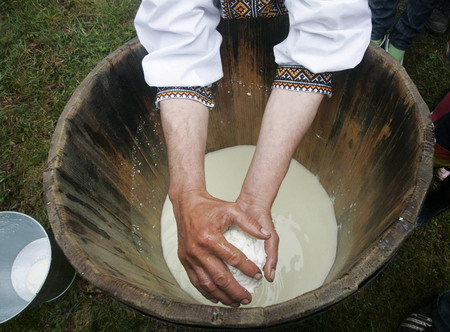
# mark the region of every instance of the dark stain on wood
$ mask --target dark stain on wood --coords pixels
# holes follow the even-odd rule
[[[103,230],[82,215],[72,209],[66,206],[65,210],[71,214],[75,219],[69,220],[68,223],[73,226],[76,225],[74,229],[78,231],[77,233],[80,234],[84,235],[87,233],[86,230],[82,231],[80,229],[84,226],[104,238],[109,240],[111,238],[108,233]],[[77,222],[74,221],[77,220]]]

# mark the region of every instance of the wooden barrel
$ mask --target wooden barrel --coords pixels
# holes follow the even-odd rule
[[[339,226],[337,258],[323,286],[289,301],[262,308],[225,308],[198,304],[177,285],[164,260],[160,240],[160,217],[168,186],[167,156],[159,115],[154,106],[154,91],[145,84],[140,63],[146,52],[135,38],[99,63],[77,89],[63,111],[52,140],[47,169],[44,174],[49,216],[57,241],[72,264],[83,277],[121,302],[155,318],[181,324],[209,327],[267,327],[305,318],[328,308],[355,292],[383,268],[415,226],[417,216],[432,176],[433,132],[427,107],[403,68],[378,47],[370,46],[361,64],[354,69],[335,74],[333,97],[324,99],[313,125],[295,153],[295,158],[317,176],[334,201],[337,220]],[[284,38],[287,30],[284,19],[225,22],[220,27],[224,38],[222,53],[225,77],[217,84],[216,105],[210,114],[207,150],[211,151],[240,144],[255,144],[275,68],[271,47]]]

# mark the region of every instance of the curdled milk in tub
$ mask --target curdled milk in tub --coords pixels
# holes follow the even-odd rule
[[[332,202],[316,177],[296,161],[292,160],[287,174],[282,184],[272,208],[272,215],[276,229],[280,238],[278,263],[274,282],[270,283],[265,280],[259,281],[243,276],[241,272],[231,268],[237,280],[249,291],[253,293],[253,301],[245,307],[255,307],[266,306],[286,301],[321,286],[335,261],[337,241],[337,226]],[[207,189],[212,196],[228,201],[234,201],[238,196],[254,152],[255,146],[237,146],[208,153],[205,158],[205,169]],[[163,208],[161,220],[161,238],[165,261],[181,288],[200,303],[214,305],[202,296],[190,282],[186,273],[177,256],[177,241],[176,222],[170,201],[167,197]],[[228,240],[243,251],[247,250],[247,257],[262,267],[266,258],[263,250],[263,241],[255,239],[233,227],[225,236]]]

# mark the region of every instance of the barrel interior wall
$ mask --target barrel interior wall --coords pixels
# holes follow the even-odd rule
[[[277,65],[274,60],[273,47],[284,40],[288,33],[289,26],[288,17],[278,17],[269,19],[233,20],[223,20],[219,26],[219,30],[224,38],[221,49],[221,53],[224,76],[223,82],[232,81],[252,83],[258,82],[262,86],[269,87],[271,86]]]
[[[224,81],[219,84],[217,96],[217,105],[210,113],[210,117],[209,121],[207,151],[212,151],[236,145],[256,145],[260,129],[265,104],[269,94],[267,88],[255,83]]]
[[[340,228],[337,257],[333,274],[338,275],[346,272],[360,255],[396,220],[401,216],[414,189],[417,169],[407,165],[415,165],[419,162],[423,143],[416,126],[418,109],[416,109],[409,93],[401,93],[404,88],[398,77],[388,74],[392,71],[384,71],[384,76],[373,70],[373,64],[378,61],[373,60],[364,62],[353,71],[335,75],[334,98],[324,101],[312,127],[297,151],[296,158],[318,176],[321,182],[334,200],[336,216]],[[375,86],[384,86],[383,93],[375,97],[365,92],[374,90]],[[359,77],[367,77],[356,86],[352,84]]]
[[[164,160],[162,137],[159,115],[153,112],[148,112],[144,101],[140,102],[138,97],[130,97],[135,91],[133,85],[124,84],[122,72],[109,65],[105,65],[106,69],[97,74],[97,79],[78,102],[77,116],[68,118],[65,124],[67,137],[64,147],[63,163],[57,170],[59,188],[65,188],[60,192],[61,204],[67,223],[66,225],[90,261],[97,261],[106,274],[119,278],[124,278],[138,286],[151,291],[162,289],[166,293],[177,293],[169,289],[176,284],[168,270],[162,255],[159,231],[160,208],[167,192],[168,175]],[[113,83],[104,78],[114,74],[118,74]],[[133,186],[138,186],[143,190],[133,190]],[[159,203],[158,210],[154,205]],[[145,256],[141,254],[145,249]]]
[[[221,52],[224,76],[217,84],[216,106],[210,114],[209,133],[218,133],[208,136],[207,152],[235,145],[252,145],[256,143],[265,106],[270,93],[270,87],[275,73],[276,65],[273,54],[273,46],[282,41],[287,32],[287,17],[267,20],[259,20],[223,21],[219,27],[224,37]]]

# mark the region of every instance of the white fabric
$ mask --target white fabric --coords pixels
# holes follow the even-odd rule
[[[361,60],[370,42],[371,26],[371,13],[367,0],[285,0],[285,5],[289,12],[290,28],[287,38],[282,42],[274,47],[275,60],[280,65],[287,65],[300,64],[315,73],[339,71],[355,67]]]
[[[223,75],[220,54],[220,45],[222,41],[222,37],[216,28],[220,21],[220,9],[213,4],[213,0],[143,0],[135,19],[135,27],[140,41],[149,54],[143,59],[143,66],[146,82],[151,86],[207,86],[219,80]]]
[[[151,86],[208,86],[223,77],[220,55],[220,45],[223,39],[216,29],[220,19],[220,8],[214,5],[214,0],[143,0],[136,16],[135,25],[139,39],[149,54],[143,59],[143,66],[146,82]],[[285,5],[289,12],[290,30],[286,39],[274,47],[275,60],[280,65],[302,65],[313,72],[337,71],[352,68],[359,63],[370,41],[371,25],[371,15],[367,0],[285,0]]]

